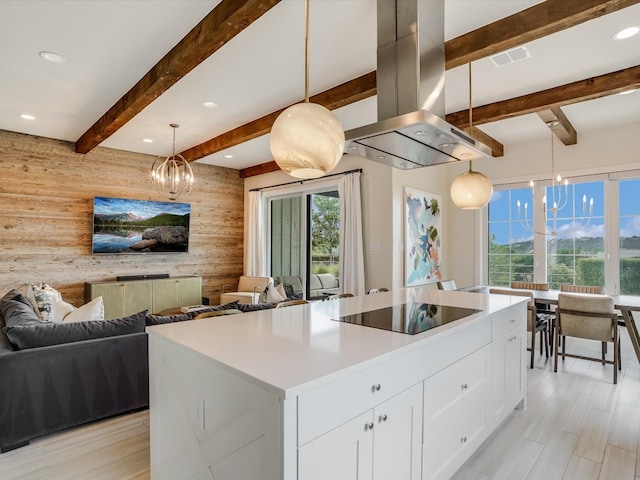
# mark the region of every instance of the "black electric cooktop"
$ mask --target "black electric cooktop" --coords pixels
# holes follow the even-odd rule
[[[479,312],[482,310],[460,307],[411,302],[366,312],[343,316],[333,320],[413,335],[429,330]]]

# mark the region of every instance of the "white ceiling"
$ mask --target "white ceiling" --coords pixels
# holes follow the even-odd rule
[[[0,0],[0,129],[71,141],[75,141],[125,93],[194,26],[216,6],[220,0]],[[299,100],[304,96],[304,0],[283,0],[171,88],[107,140],[101,146],[162,156],[170,155],[172,135],[169,123],[179,123],[175,147],[179,152]],[[625,41],[614,41],[611,36],[622,27],[640,24],[640,4],[526,44],[532,58],[499,68],[486,58],[473,63],[473,106],[510,98],[640,64],[640,35]],[[313,95],[376,69],[376,0],[310,0],[310,91]],[[616,95],[562,108],[580,136],[592,130],[640,121],[640,91],[625,96]],[[445,36],[447,40],[536,4],[540,0],[445,0]],[[484,125],[482,129],[509,148],[511,144],[548,136],[547,126],[534,114]],[[240,169],[270,161],[268,135],[206,157],[198,162]],[[467,65],[446,72],[446,112],[460,111],[468,106]],[[377,121],[375,96],[335,111],[346,130]],[[51,51],[64,56],[67,62],[55,65],[40,58],[40,51]],[[219,107],[209,109],[201,106],[204,101],[215,101]],[[35,115],[36,120],[23,120],[21,114]],[[143,138],[153,139],[153,143],[142,143]]]

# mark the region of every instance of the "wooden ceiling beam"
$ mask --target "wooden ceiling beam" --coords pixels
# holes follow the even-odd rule
[[[281,0],[223,0],[200,22],[122,97],[91,127],[76,141],[76,153],[87,153],[114,133],[192,70],[277,4]]]
[[[500,157],[504,156],[504,145],[478,128],[474,124],[470,133],[468,128],[464,130],[473,138],[479,141],[487,146],[492,149],[491,155],[494,157]]]
[[[280,170],[280,168],[274,160],[269,162],[265,163],[239,170],[239,178],[246,178],[263,174]]]
[[[528,114],[535,113],[551,108],[574,104],[622,92],[634,88],[640,88],[640,65],[578,81],[510,99],[473,108],[473,125],[484,124]],[[468,128],[469,123],[467,109],[445,115],[446,121],[462,129]]]
[[[273,124],[280,113],[289,107],[285,107],[227,132],[180,153],[186,160],[191,162],[269,133]],[[375,95],[376,91],[376,72],[373,71],[318,94],[310,97],[310,102],[320,104],[331,110],[339,108]]]
[[[636,4],[640,2],[640,0],[547,0],[538,4],[497,21],[445,42],[445,68],[450,69],[521,45],[526,43]]]
[[[573,145],[577,144],[577,132],[560,107],[551,107],[551,108],[537,112],[538,116],[542,119],[552,132],[558,138],[566,145]]]

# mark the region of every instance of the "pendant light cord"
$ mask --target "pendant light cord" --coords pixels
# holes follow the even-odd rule
[[[305,103],[309,103],[309,0],[305,0]]]
[[[469,136],[473,137],[472,114],[472,76],[471,61],[468,64],[468,69],[469,91]],[[473,171],[472,170],[472,161],[469,161],[469,172]]]

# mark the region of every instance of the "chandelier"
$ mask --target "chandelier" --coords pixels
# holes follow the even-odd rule
[[[151,168],[152,183],[159,192],[171,200],[175,200],[181,196],[189,193],[194,183],[194,175],[191,167],[181,154],[175,154],[175,142],[176,130],[180,125],[171,123],[170,125],[173,129],[173,143],[172,154],[165,159],[160,157],[155,160]]]
[[[559,212],[566,207],[570,197],[568,179],[564,179],[555,171],[554,135],[551,131],[551,185],[547,187],[541,202],[537,200],[534,180],[530,180],[529,185],[531,190],[532,202],[531,215],[534,216],[534,209],[539,209],[544,215],[544,229],[536,228],[534,219],[529,217],[529,207],[528,202],[524,202],[523,211],[520,199],[516,203],[517,212],[521,226],[530,232],[549,236],[558,236],[557,221]],[[577,231],[590,223],[593,212],[594,201],[591,197],[587,209],[587,198],[585,193],[582,198],[582,215],[576,218],[573,211],[565,218],[572,218],[571,228],[564,230],[568,233]],[[558,121],[552,121],[546,125],[552,127],[556,125]]]
[[[293,177],[307,179],[320,177],[333,170],[340,160],[343,154],[345,139],[343,127],[337,117],[329,110],[323,106],[309,101],[309,0],[305,1],[305,100],[284,110],[276,119],[271,129],[270,142],[270,147],[274,160],[283,171]]]

